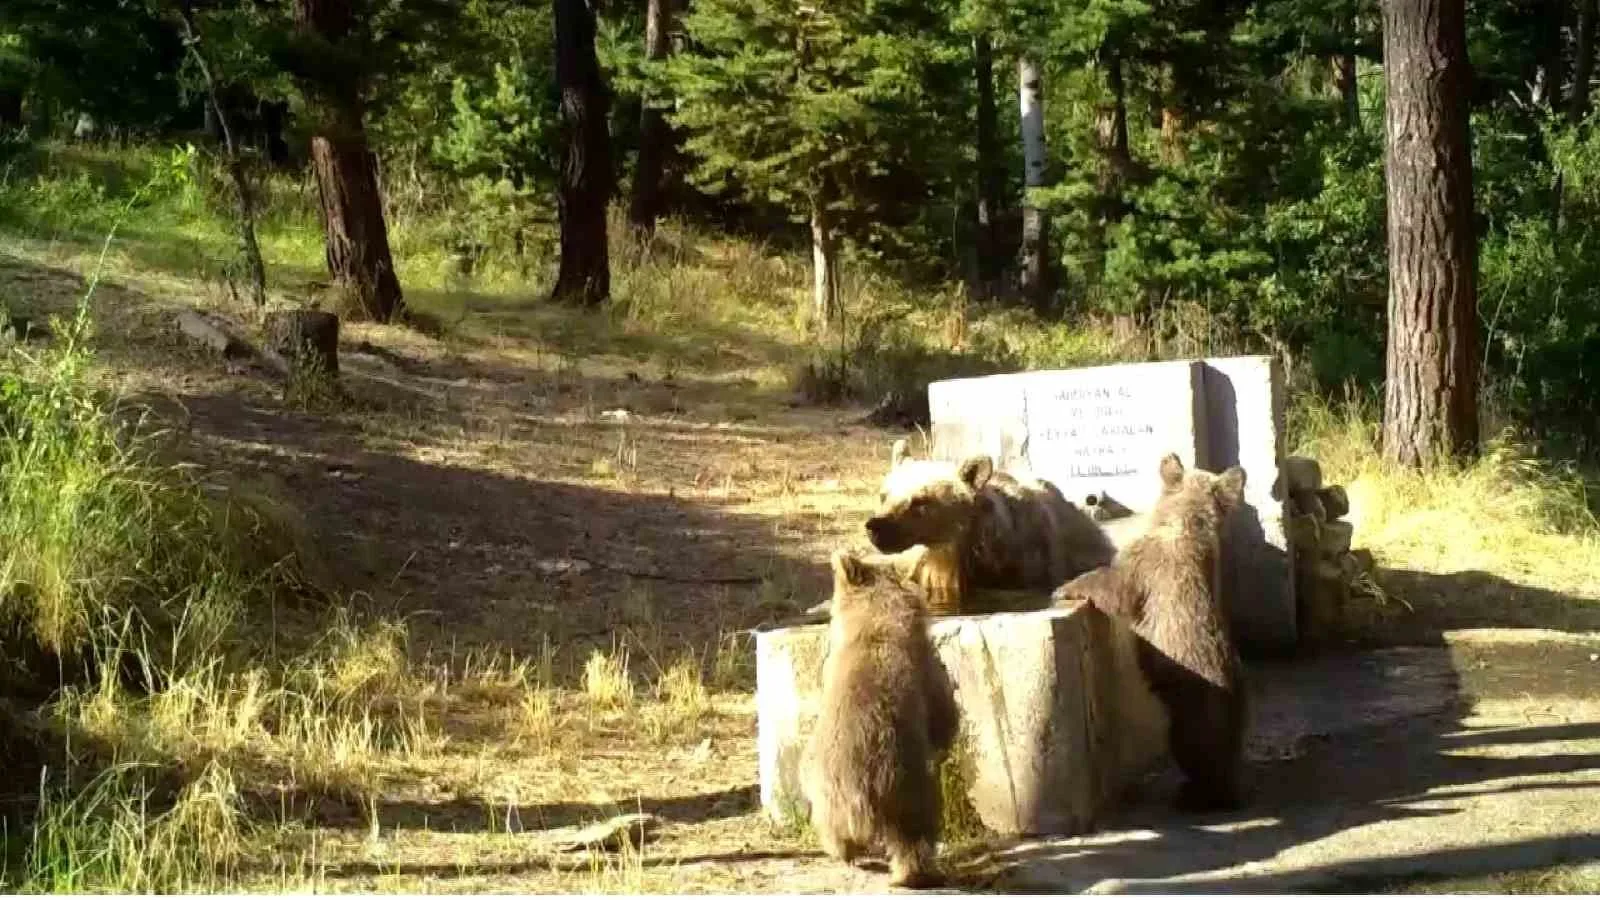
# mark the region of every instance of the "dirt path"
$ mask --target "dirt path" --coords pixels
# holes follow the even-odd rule
[[[997,886],[1010,890],[1056,892],[1322,892],[1424,876],[1480,874],[1593,859],[1600,851],[1600,637],[1499,632],[1452,634],[1449,648],[1401,648],[1257,669],[1263,688],[1253,748],[1257,795],[1243,813],[1201,821],[1176,818],[1154,795],[1122,811],[1097,834],[1070,840],[1027,844],[996,855],[1006,869]],[[1165,796],[1160,782],[1149,793]]]

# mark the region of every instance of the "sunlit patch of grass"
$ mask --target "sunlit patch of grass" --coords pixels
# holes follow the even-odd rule
[[[614,712],[630,708],[634,701],[634,688],[629,668],[629,654],[625,644],[610,653],[596,649],[586,661],[583,672],[583,692],[593,710],[601,712]]]
[[[646,726],[655,740],[695,734],[702,720],[712,709],[710,694],[704,682],[702,670],[697,660],[690,656],[674,662],[661,676],[654,687],[655,701],[646,717]]]
[[[1335,406],[1303,398],[1292,415],[1297,453],[1319,459],[1327,482],[1346,486],[1356,545],[1368,548],[1383,567],[1439,574],[1482,572],[1516,584],[1569,594],[1574,608],[1600,602],[1600,527],[1591,511],[1590,486],[1575,468],[1540,459],[1506,435],[1488,443],[1479,459],[1464,463],[1446,463],[1421,471],[1399,469],[1381,460],[1377,411],[1356,399]],[[1510,605],[1489,618],[1502,622],[1516,614],[1514,598],[1496,595],[1479,599]],[[1529,626],[1560,627],[1559,621],[1527,622]],[[1477,602],[1463,595],[1460,602]]]

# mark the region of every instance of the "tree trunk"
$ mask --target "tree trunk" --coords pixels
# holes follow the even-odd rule
[[[258,310],[264,308],[266,301],[265,288],[266,280],[264,264],[255,230],[255,206],[252,188],[212,70],[200,46],[200,37],[190,1],[180,5],[179,18],[185,44],[202,77],[209,102],[208,106],[222,139],[228,171],[235,190],[240,244],[250,282],[250,298]]]
[[[1575,55],[1572,93],[1568,99],[1568,119],[1573,124],[1581,123],[1588,115],[1590,110],[1590,87],[1595,51],[1594,45],[1598,10],[1596,0],[1579,0],[1578,18],[1576,26]]]
[[[1357,78],[1357,61],[1355,53],[1347,50],[1336,55],[1332,63],[1334,70],[1334,80],[1341,102],[1341,120],[1344,127],[1352,131],[1360,129],[1360,108]]]
[[[999,162],[997,111],[994,87],[992,43],[988,34],[984,33],[974,38],[974,58],[977,93],[976,125],[977,269],[984,292],[988,293],[1002,271],[998,224],[1003,183],[1003,175]]]
[[[1423,467],[1443,457],[1475,453],[1478,441],[1477,378],[1479,335],[1476,298],[1476,260],[1468,115],[1469,75],[1465,41],[1464,0],[1383,0],[1384,65],[1387,88],[1387,142],[1386,165],[1389,260],[1389,322],[1383,443],[1385,459],[1410,467]]]
[[[653,233],[662,208],[664,162],[669,152],[673,136],[663,109],[647,95],[641,113],[638,161],[633,183],[629,214],[630,225],[640,240],[647,240]],[[648,0],[646,20],[646,58],[652,60],[665,59],[669,54],[674,0]]]
[[[1354,131],[1361,128],[1359,93],[1357,77],[1357,58],[1355,50],[1357,39],[1357,29],[1355,12],[1353,7],[1347,12],[1340,11],[1338,29],[1342,47],[1332,58],[1331,63],[1334,85],[1341,102],[1341,121],[1346,129]]]
[[[1024,57],[1018,61],[1020,116],[1025,169],[1025,187],[1030,188],[1044,187],[1046,171],[1044,125],[1042,103],[1042,79],[1037,65],[1030,58]],[[1028,197],[1023,205],[1022,266],[1022,288],[1035,310],[1043,316],[1051,313],[1048,221],[1043,211]]]
[[[585,0],[555,0],[555,16],[557,80],[561,92],[562,160],[558,191],[558,208],[560,223],[560,265],[552,300],[592,306],[604,303],[610,295],[607,225],[607,207],[613,184],[607,114],[609,102],[595,50],[595,13]]]
[[[841,312],[838,298],[837,240],[831,212],[827,207],[829,193],[824,190],[813,198],[810,224],[813,256],[813,319],[820,334],[827,334],[834,329]]]
[[[380,322],[389,321],[402,311],[402,296],[390,249],[377,177],[375,158],[369,148],[364,125],[363,90],[357,76],[343,76],[331,69],[323,69],[310,88],[317,105],[315,130],[311,139],[312,165],[316,175],[325,234],[326,259],[330,273],[351,302],[350,311]],[[357,22],[351,0],[295,0],[296,27],[314,48],[318,43],[337,44],[345,40]]]
[[[340,323],[336,315],[322,310],[301,310],[275,311],[267,315],[263,323],[264,343],[265,349],[286,361],[291,371],[321,379],[335,379],[339,373],[338,354]]]
[[[1120,51],[1108,45],[1102,48],[1101,57],[1111,101],[1096,110],[1095,144],[1100,156],[1095,207],[1091,219],[1091,277],[1098,279],[1104,268],[1105,234],[1110,225],[1121,220],[1123,213],[1123,187],[1132,163],[1129,147],[1125,82]]]
[[[1563,32],[1566,19],[1566,10],[1569,0],[1545,0],[1538,12],[1543,28],[1539,36],[1535,81],[1541,96],[1548,109],[1558,113],[1565,108],[1562,96],[1562,87],[1566,76],[1563,55]]]

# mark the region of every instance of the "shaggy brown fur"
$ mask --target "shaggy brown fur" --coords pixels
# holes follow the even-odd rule
[[[1102,528],[1047,481],[1018,478],[995,470],[991,456],[973,456],[960,463],[909,459],[904,440],[895,442],[890,470],[882,482],[877,512],[865,523],[869,538],[876,549],[893,554],[921,544],[927,548],[914,576],[927,592],[932,614],[961,614],[972,590],[978,588],[1049,591],[1078,574],[1110,562],[1115,550]]]
[[[839,551],[831,557],[834,577],[828,656],[824,664],[822,708],[802,760],[801,783],[822,848],[829,856],[852,864],[867,852],[886,851],[894,886],[926,886],[938,880],[933,860],[941,826],[941,802],[935,767],[955,739],[959,722],[952,687],[928,637],[923,601],[915,587],[899,579],[891,562]]]
[[[1179,805],[1195,810],[1237,807],[1240,800],[1240,773],[1247,712],[1240,660],[1223,611],[1218,580],[1222,520],[1241,504],[1246,473],[1236,465],[1219,476],[1202,471],[1185,472],[1182,462],[1170,453],[1160,463],[1163,491],[1153,510],[1148,531],[1125,547],[1111,565],[1091,571],[1060,587],[1053,596],[1058,606],[1087,602],[1131,624],[1140,639],[1140,667],[1169,712],[1172,757],[1187,778]]]

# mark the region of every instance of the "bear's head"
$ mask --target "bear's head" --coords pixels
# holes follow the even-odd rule
[[[894,442],[890,470],[881,483],[877,509],[865,524],[869,540],[877,550],[887,553],[898,553],[916,545],[936,546],[957,541],[970,529],[980,510],[979,493],[994,473],[993,459],[985,455],[973,456],[958,464],[944,461],[910,459],[904,439]]]
[[[1157,522],[1180,516],[1189,517],[1199,514],[1214,523],[1220,521],[1242,505],[1246,474],[1242,468],[1235,465],[1218,474],[1200,470],[1187,470],[1177,455],[1170,453],[1162,458],[1159,469],[1162,485],[1162,492],[1152,516]]]
[[[877,620],[885,617],[898,620],[920,617],[924,611],[924,595],[920,588],[910,577],[912,568],[916,565],[917,552],[890,555],[862,554],[847,550],[836,550],[831,557],[833,591],[829,605],[831,618],[834,622],[847,624],[868,619]]]

